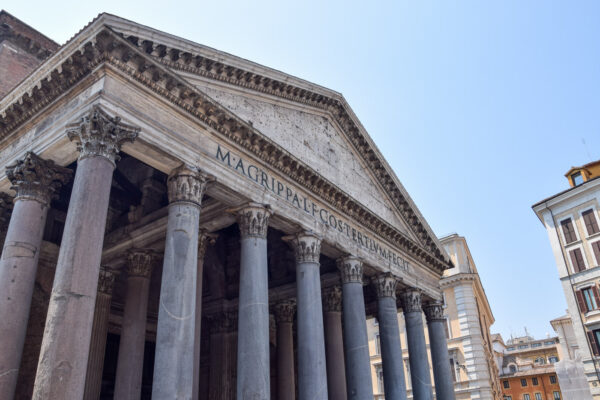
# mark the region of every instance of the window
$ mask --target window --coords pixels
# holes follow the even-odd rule
[[[452,359],[451,357],[449,361],[450,363],[450,369],[452,374],[453,382],[456,382],[457,380],[455,365],[453,357]]]
[[[517,367],[515,365],[511,365],[510,364],[509,369],[511,373],[516,373],[517,371]]]
[[[520,349],[524,349],[529,348],[529,345],[519,345],[518,348]]]
[[[600,241],[596,241],[592,243],[591,244],[592,250],[595,257],[596,263],[596,265],[600,265]]]
[[[525,379],[521,379],[521,385],[522,387],[526,387],[527,385],[527,380]]]
[[[512,400],[512,397],[510,396],[504,396],[504,400]]]
[[[542,343],[540,342],[535,342],[537,343],[532,343],[531,346],[532,348],[541,347],[542,345]]]
[[[553,340],[548,341],[544,342],[544,345],[554,345],[556,342]]]
[[[560,400],[561,398],[560,393],[558,391],[554,391],[553,394],[554,400]]]
[[[381,350],[380,352],[381,346],[380,341],[380,337],[379,333],[376,333],[375,336],[375,354],[377,355],[381,354]]]
[[[538,379],[537,377],[533,377],[532,380],[532,385],[537,386],[538,384]]]
[[[445,328],[446,339],[450,339],[451,338],[450,327],[450,322],[448,318],[446,318],[444,326]]]
[[[515,350],[515,349],[514,345],[513,347],[507,347],[507,351],[511,351]]]
[[[510,385],[508,380],[504,380],[503,383],[503,387],[506,389],[510,388]]]
[[[523,400],[530,400],[530,395],[528,394],[524,394],[523,396]]]
[[[571,177],[572,181],[574,186],[577,186],[583,183],[584,181],[581,172],[577,172],[571,175]]]
[[[378,393],[383,394],[384,392],[383,374],[383,370],[381,365],[375,365],[375,369],[377,380],[377,385]]]
[[[590,209],[585,211],[581,214],[583,218],[584,224],[585,225],[588,236],[592,235],[599,232],[600,231],[595,214],[594,209]]]
[[[593,331],[588,331],[587,333],[589,342],[593,355],[597,356],[600,354],[599,349],[598,343],[600,343],[600,330],[595,330]]]
[[[581,250],[581,248],[576,248],[574,249],[569,251],[569,253],[572,265],[574,272],[580,272],[586,269],[585,264]]]
[[[581,290],[576,292],[576,296],[578,301],[578,304],[582,312],[587,312],[598,309],[598,305],[600,304],[600,295],[596,286],[592,286]]]
[[[571,218],[566,218],[568,219],[563,220],[560,222],[566,244],[568,244],[576,241],[577,237],[574,228]]]
[[[557,380],[555,375],[550,375],[550,383],[552,384],[556,384]]]
[[[537,392],[539,393],[535,393],[535,400],[542,400],[542,397],[541,393]]]
[[[559,361],[558,357],[556,356],[553,356],[549,357],[549,362],[551,363],[555,363]]]

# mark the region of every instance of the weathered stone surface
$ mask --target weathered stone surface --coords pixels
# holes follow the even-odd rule
[[[443,314],[443,304],[440,302],[430,302],[423,307],[428,323],[429,341],[435,385],[436,399],[441,400],[455,400],[454,382],[450,368],[450,364],[445,329],[446,319]]]
[[[328,391],[330,400],[347,400],[347,394],[345,366],[343,337],[342,330],[342,292],[340,286],[335,286],[325,290],[323,295],[324,317],[325,336],[327,369],[327,377]]]
[[[296,392],[295,378],[294,359],[293,323],[296,305],[294,301],[286,301],[275,305],[275,317],[277,324],[277,399],[284,400],[294,400]]]

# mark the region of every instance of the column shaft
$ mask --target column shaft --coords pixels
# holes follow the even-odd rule
[[[108,270],[102,269],[100,273],[99,289],[96,300],[94,315],[92,335],[90,346],[90,352],[87,369],[84,396],[84,400],[98,400],[100,396],[107,337],[108,325],[112,293],[112,287],[114,280],[114,274]]]
[[[141,397],[143,365],[147,318],[147,310],[151,271],[154,260],[154,253],[147,251],[134,250],[129,255],[129,264],[126,294],[117,365],[114,399],[119,400],[137,399]]]
[[[423,307],[427,317],[430,347],[434,377],[436,396],[436,400],[455,400],[454,386],[448,352],[445,330],[444,326],[446,322],[443,313],[443,308],[441,303],[431,303]]]
[[[277,325],[277,400],[294,400],[296,391],[295,388],[294,347],[293,338],[293,321],[295,305],[293,301],[288,301],[275,305],[275,317]]]
[[[324,332],[323,323],[322,300],[319,263],[321,238],[310,232],[304,232],[297,235],[284,238],[290,241],[294,247],[296,259],[296,265],[298,352],[298,392],[300,400],[309,399],[319,399],[324,400],[328,398]]]
[[[366,326],[366,316],[362,283],[362,264],[357,258],[349,257],[340,260],[339,265],[342,275],[343,324],[344,328],[344,345],[346,360],[346,368],[347,390],[348,399],[371,400],[373,396],[367,333]]]
[[[90,157],[79,160],[61,244],[53,288],[50,301],[34,391],[33,399],[74,399],[83,397],[94,312],[98,279],[112,176],[114,165],[104,157]]]
[[[396,400],[407,400],[403,363],[403,357],[398,324],[396,300],[395,292],[396,288],[396,280],[390,274],[377,276],[373,281],[377,291],[378,301],[378,311],[379,329],[382,357],[384,380],[385,399]]]
[[[337,286],[326,291],[323,299],[324,311],[325,339],[328,390],[329,400],[347,400],[344,352],[344,346],[342,328],[341,295],[341,289]]]
[[[424,333],[423,318],[421,307],[421,293],[413,289],[402,293],[402,302],[405,319],[405,323],[409,355],[409,359],[413,397],[416,400],[432,400],[433,398],[431,383],[431,379],[426,345]]]
[[[252,204],[239,210],[238,218],[241,234],[240,285],[239,293],[238,324],[237,392],[237,399],[270,399],[269,321],[268,294],[268,275],[267,242],[266,238],[268,223],[269,212],[264,206]]]
[[[70,175],[70,171],[57,166],[52,162],[41,159],[32,153],[28,153],[25,158],[8,167],[6,173],[17,193],[8,229],[0,262],[0,335],[0,393],[12,398],[15,391],[26,333],[38,264],[40,250],[50,199],[54,192],[53,184],[57,183],[56,175],[64,182]],[[69,171],[61,177],[57,171]]]

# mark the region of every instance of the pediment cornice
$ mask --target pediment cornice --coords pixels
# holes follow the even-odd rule
[[[254,154],[259,158],[354,219],[405,251],[409,255],[440,272],[451,265],[419,217],[387,168],[339,99],[316,93],[231,67],[179,53],[132,37],[125,38],[108,27],[102,27],[87,40],[76,41],[77,45],[40,79],[29,82],[31,89],[19,87],[23,94],[5,108],[0,117],[0,141],[6,139],[21,125],[88,75],[103,62],[111,65],[194,116],[206,125]],[[316,172],[209,97],[182,78],[171,69],[195,68],[211,79],[225,79],[240,85],[287,98],[327,110],[337,121],[407,223],[419,238],[419,244],[380,218]]]

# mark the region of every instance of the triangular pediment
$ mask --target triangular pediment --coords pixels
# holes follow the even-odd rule
[[[451,265],[428,225],[341,95],[301,80],[238,58],[109,15],[103,14],[77,35],[0,103],[0,139],[58,95],[60,87],[74,84],[100,62],[110,63],[196,117],[206,125],[257,152],[259,156],[320,195],[346,207],[348,214],[364,220],[367,226],[376,225],[378,232],[438,269]],[[57,63],[57,69],[49,72],[52,62]]]

